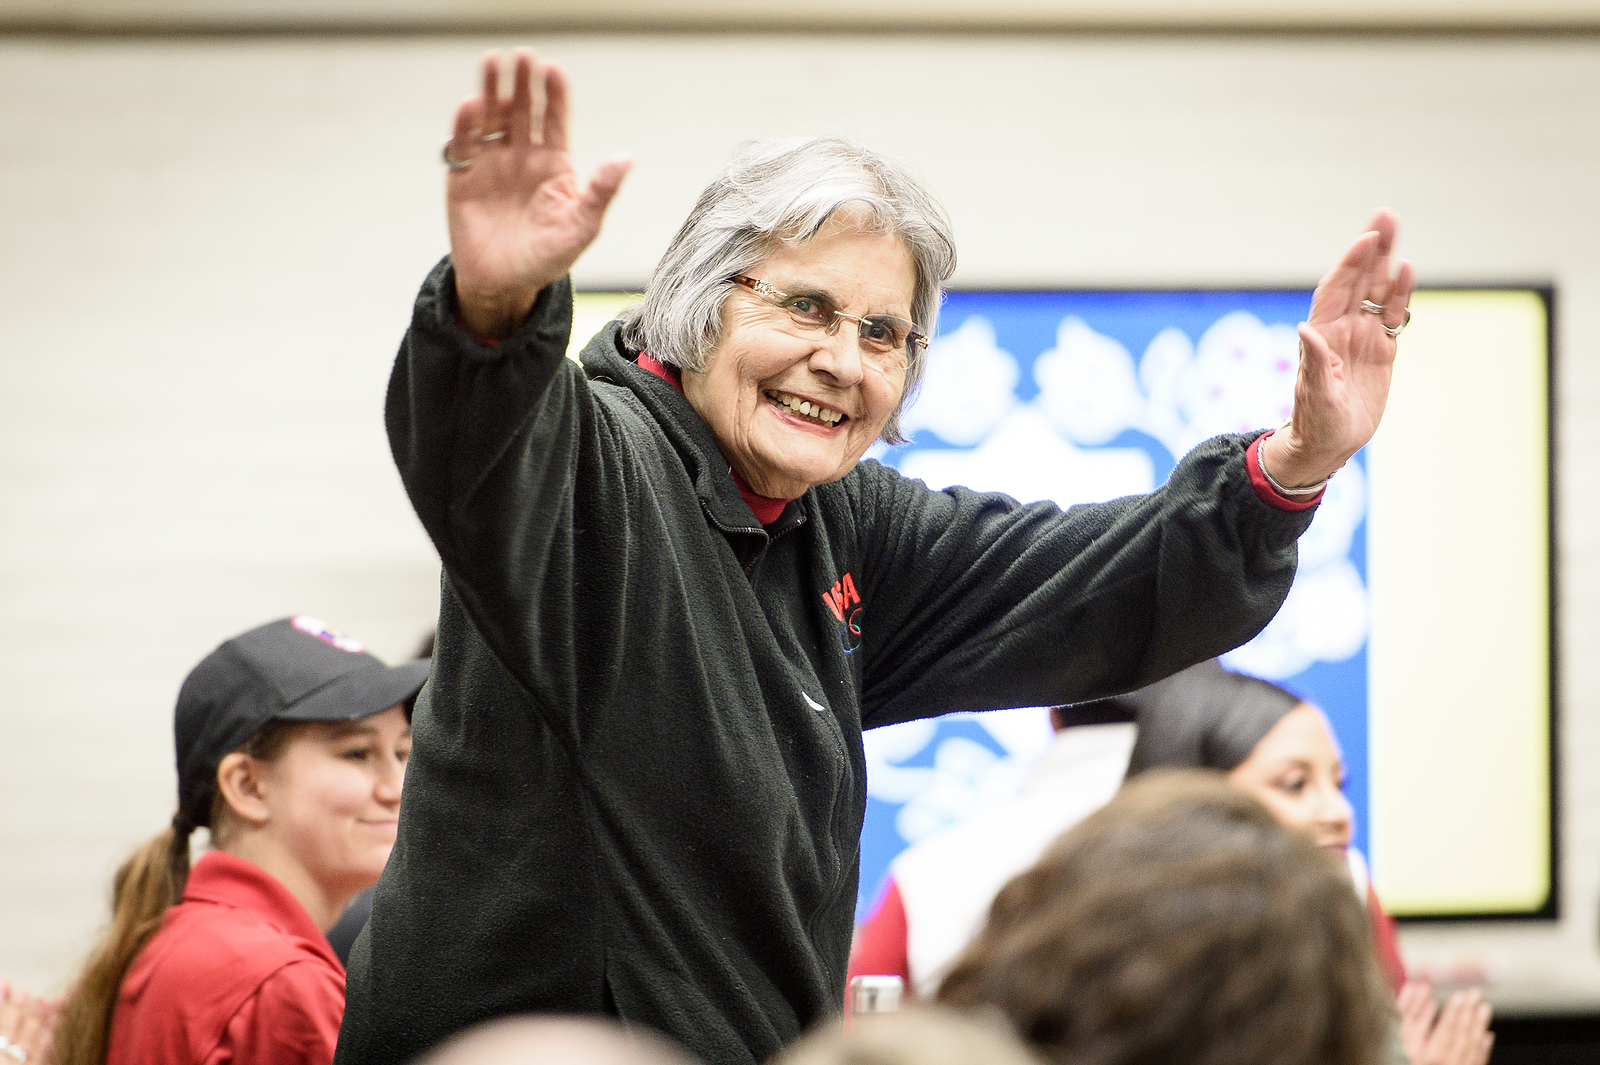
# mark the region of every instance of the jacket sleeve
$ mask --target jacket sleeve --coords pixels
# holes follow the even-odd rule
[[[863,708],[866,728],[948,712],[1073,702],[1133,690],[1244,643],[1266,625],[1286,597],[1296,569],[1298,539],[1315,511],[1285,511],[1264,502],[1251,486],[1243,454],[1252,437],[1222,436],[1202,443],[1178,464],[1168,482],[1154,493],[1063,510],[1048,502],[1023,505],[1005,496],[954,488],[938,493],[874,464],[863,479],[864,548],[868,583]]]
[[[536,695],[569,674],[573,603],[571,579],[576,487],[582,462],[596,462],[595,404],[582,370],[565,356],[571,325],[572,292],[566,279],[545,288],[519,330],[493,346],[473,338],[457,323],[453,272],[447,258],[432,271],[420,292],[390,380],[385,420],[393,456],[412,504],[441,557],[447,579],[490,649],[521,685]]]

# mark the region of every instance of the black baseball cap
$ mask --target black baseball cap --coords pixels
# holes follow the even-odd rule
[[[242,747],[270,721],[352,721],[380,713],[400,703],[408,707],[428,677],[429,663],[421,660],[390,667],[364,649],[360,642],[338,634],[317,618],[301,615],[263,625],[224,642],[190,671],[179,692],[174,724],[179,788],[179,818],[192,827],[207,827],[216,785],[217,767],[225,755]]]

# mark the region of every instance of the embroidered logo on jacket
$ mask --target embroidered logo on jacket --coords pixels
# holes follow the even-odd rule
[[[822,593],[822,598],[841,625],[841,641],[845,654],[852,654],[862,643],[861,628],[862,601],[851,574],[847,571],[830,589]]]

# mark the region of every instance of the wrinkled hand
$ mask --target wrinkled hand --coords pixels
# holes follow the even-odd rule
[[[1300,357],[1291,423],[1263,443],[1263,460],[1277,482],[1289,488],[1312,484],[1331,475],[1371,438],[1379,423],[1387,400],[1398,341],[1382,327],[1400,328],[1407,319],[1407,305],[1415,284],[1414,268],[1402,259],[1392,271],[1390,256],[1399,225],[1395,215],[1381,209],[1331,272],[1317,285],[1308,321],[1299,325]],[[1381,315],[1362,309],[1363,299],[1384,307]]]
[[[0,1039],[19,1049],[30,1063],[41,1063],[50,1047],[63,1005],[62,1000],[38,998],[0,978]]]
[[[1477,991],[1459,991],[1451,996],[1442,1012],[1435,1007],[1432,985],[1427,980],[1412,980],[1404,985],[1398,999],[1401,1039],[1413,1065],[1486,1065],[1495,1037],[1488,1029],[1492,1010]]]
[[[509,99],[500,96],[500,55],[491,52],[482,62],[482,92],[459,105],[447,156],[469,164],[447,174],[447,208],[452,258],[462,322],[473,334],[486,338],[506,337],[522,322],[542,288],[562,277],[597,235],[605,211],[631,164],[625,157],[607,160],[581,185],[568,152],[569,109],[565,74],[554,64],[536,63],[530,50],[513,52],[513,84]]]

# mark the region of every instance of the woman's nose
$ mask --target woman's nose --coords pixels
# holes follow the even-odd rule
[[[375,783],[374,793],[378,801],[388,804],[398,804],[402,793],[405,765],[399,758],[391,756],[385,759],[380,767]]]
[[[1331,787],[1325,800],[1322,811],[1322,818],[1325,823],[1337,826],[1349,826],[1353,819],[1353,808],[1341,788]]]
[[[854,323],[836,318],[836,328],[820,340],[810,360],[810,364],[813,369],[828,376],[836,384],[842,387],[850,387],[860,382],[864,373],[861,355],[859,327]]]

